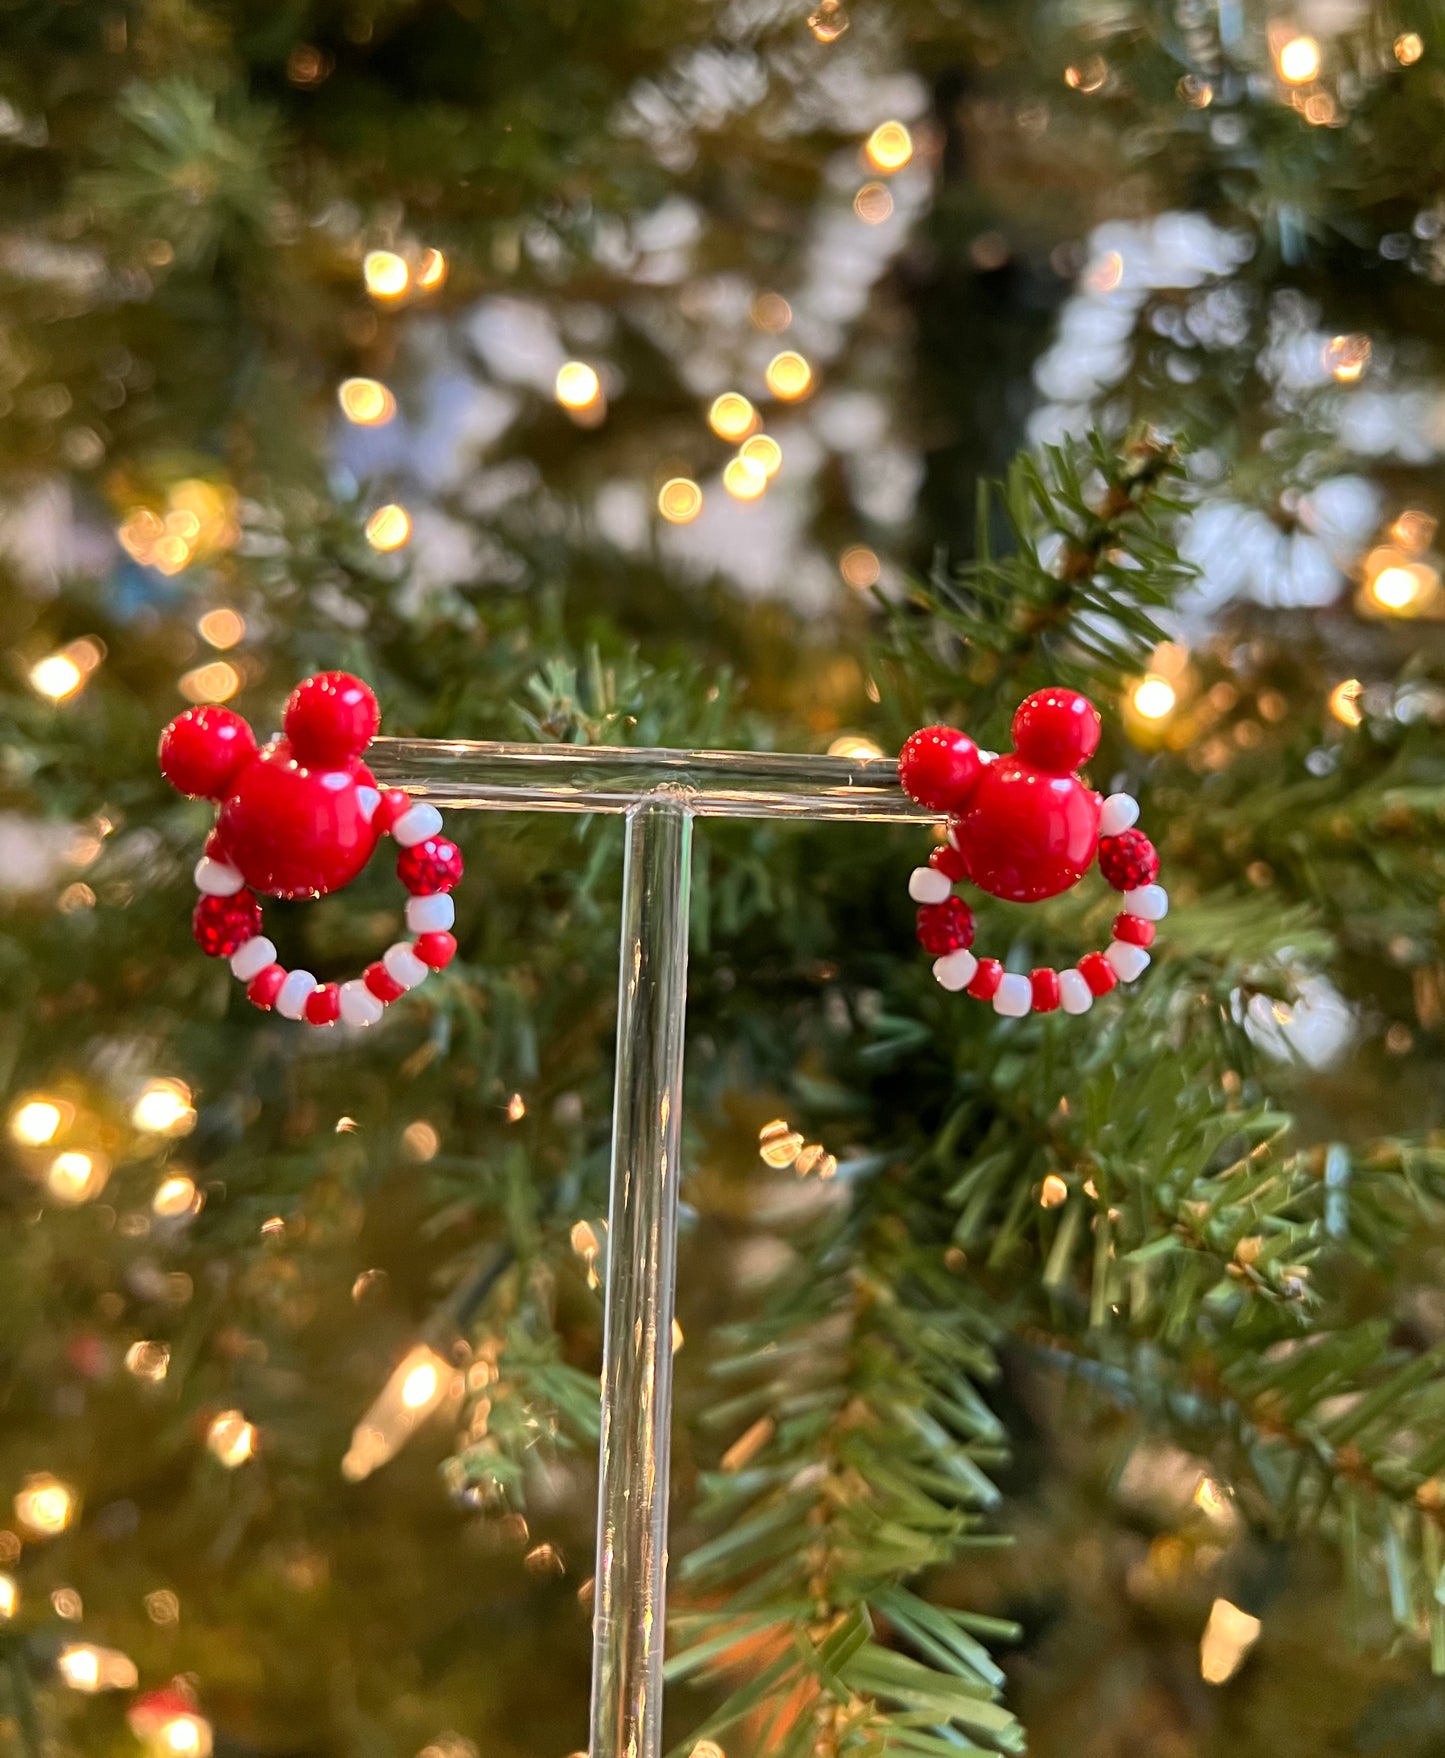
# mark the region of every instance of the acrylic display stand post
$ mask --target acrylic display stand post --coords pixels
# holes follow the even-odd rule
[[[871,821],[928,820],[936,816],[907,800],[890,759],[378,739],[367,756],[377,780],[449,809],[609,813],[626,816],[602,1396],[598,1538],[595,1580],[590,1758],[660,1758],[677,1212],[692,833],[696,817]]]

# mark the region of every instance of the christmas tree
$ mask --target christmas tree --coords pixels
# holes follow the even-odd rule
[[[251,1006],[186,928],[210,815],[160,779],[156,735],[187,704],[232,706],[268,735],[298,679],[342,667],[373,684],[390,734],[603,745],[895,754],[914,727],[947,721],[1001,751],[1018,701],[1050,684],[1086,691],[1104,713],[1092,785],[1138,798],[1174,901],[1143,975],[1089,1009],[1010,1018],[934,982],[906,882],[931,845],[919,828],[718,823],[700,832],[693,900],[671,1549],[668,1728],[680,1754],[1220,1754],[1437,1752],[1445,1719],[1445,1161],[1439,1144],[1445,681],[1440,565],[1443,19],[1432,5],[880,0],[444,4],[51,6],[10,6],[0,76],[0,452],[4,1162],[0,1278],[0,1748],[22,1754],[555,1755],[585,1741],[621,827],[613,819],[448,815],[470,870],[456,893],[457,958],[370,1031],[314,1030]],[[372,871],[339,895],[266,909],[282,962],[341,979],[397,937],[397,889]],[[1008,969],[1069,966],[1119,907],[1095,878],[1045,903],[979,906]]]

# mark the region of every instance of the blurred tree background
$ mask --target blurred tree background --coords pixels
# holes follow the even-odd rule
[[[311,1032],[252,1010],[186,932],[206,813],[160,783],[155,736],[185,703],[231,702],[265,732],[302,675],[343,665],[373,682],[391,734],[885,752],[935,717],[1001,746],[1017,699],[1055,679],[1088,689],[1106,713],[1095,784],[1138,794],[1177,900],[1147,975],[1084,1019],[1005,1020],[932,984],[904,889],[920,837],[880,828],[708,827],[695,886],[675,1460],[671,1736],[703,1756],[1019,1751],[1079,1758],[1436,1753],[1445,1741],[1445,1162],[1440,1158],[1445,664],[1438,528],[1445,443],[1445,18],[1428,0],[487,0],[8,0],[0,9],[0,973],[5,1132],[0,1180],[0,1748],[20,1753],[556,1758],[584,1742],[619,850],[616,825],[452,816],[467,857],[456,964],[369,1034]],[[398,900],[373,876],[321,905],[270,907],[283,957],[348,976],[395,935]],[[1015,968],[1070,961],[1108,919],[1094,881],[1043,908],[983,912]]]

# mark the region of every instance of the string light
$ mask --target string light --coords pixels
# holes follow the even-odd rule
[[[836,41],[849,29],[851,21],[841,0],[820,0],[820,4],[808,18],[808,26],[815,39],[821,44],[828,45]]]
[[[36,1096],[22,1101],[11,1112],[8,1128],[12,1139],[24,1146],[44,1146],[54,1140],[67,1120],[66,1112],[71,1108],[54,1099]]]
[[[338,399],[342,412],[349,421],[359,426],[378,426],[391,422],[396,412],[395,397],[385,385],[371,378],[358,377],[345,379],[338,388]]]
[[[781,1170],[792,1166],[804,1144],[804,1136],[782,1119],[775,1119],[762,1126],[759,1133],[759,1157],[770,1167]]]
[[[0,1622],[7,1622],[13,1619],[19,1607],[20,1597],[18,1585],[14,1577],[8,1573],[0,1572]]]
[[[167,1377],[170,1361],[170,1350],[168,1345],[162,1342],[150,1340],[142,1340],[134,1343],[126,1350],[125,1366],[134,1377],[154,1383],[163,1382]]]
[[[448,262],[441,250],[429,247],[424,253],[417,276],[418,285],[427,291],[435,291],[443,285],[448,273]]]
[[[767,488],[768,476],[763,467],[752,459],[740,454],[729,461],[723,472],[723,485],[728,494],[739,501],[752,502],[761,497]]]
[[[51,1195],[64,1204],[76,1206],[93,1199],[104,1187],[109,1175],[108,1163],[92,1154],[77,1150],[67,1150],[54,1157],[46,1173],[46,1186]]]
[[[131,508],[116,530],[120,544],[134,560],[167,576],[178,574],[194,562],[231,549],[239,539],[238,498],[233,488],[198,478],[178,480],[168,489],[163,512],[143,505]]]
[[[363,261],[363,279],[367,292],[378,301],[389,302],[404,297],[410,282],[410,269],[404,258],[388,249],[368,252]]]
[[[1287,83],[1297,85],[1308,84],[1319,75],[1322,62],[1320,44],[1312,37],[1302,34],[1293,37],[1282,43],[1276,55],[1276,63],[1280,77]]]
[[[188,1174],[176,1173],[165,1178],[157,1188],[152,1199],[152,1211],[159,1217],[172,1219],[197,1212],[202,1204],[194,1181]]]
[[[1368,337],[1360,334],[1334,336],[1325,347],[1325,364],[1337,382],[1348,385],[1358,382],[1368,365],[1373,348]]]
[[[66,647],[39,660],[29,670],[29,681],[37,693],[54,702],[67,700],[79,691],[103,658],[103,650],[98,643],[88,638],[81,638],[70,643]]]
[[[1436,519],[1421,509],[1403,509],[1390,526],[1390,536],[1401,546],[1412,553],[1418,554],[1428,548],[1434,536],[1437,526]]]
[[[187,1132],[194,1126],[195,1115],[190,1088],[181,1079],[157,1078],[147,1082],[134,1102],[131,1113],[131,1120],[135,1127],[148,1133],[173,1135]]]
[[[665,482],[659,492],[657,502],[659,513],[668,523],[679,524],[691,523],[699,514],[703,504],[703,496],[700,486],[690,478],[678,477]]]
[[[813,371],[805,357],[794,350],[784,350],[771,360],[766,370],[766,384],[773,395],[785,401],[797,401],[808,395],[813,383]]]
[[[1178,82],[1176,89],[1180,98],[1192,108],[1205,109],[1211,105],[1215,94],[1211,83],[1196,74],[1184,74]]]
[[[394,1457],[448,1395],[456,1379],[448,1363],[425,1344],[418,1344],[396,1367],[380,1393],[355,1428],[340,1470],[349,1482],[360,1482]]]
[[[1421,36],[1414,32],[1406,32],[1397,37],[1393,45],[1393,51],[1400,66],[1410,66],[1419,61],[1424,53],[1424,44]]]
[[[398,504],[390,503],[375,510],[365,524],[365,536],[372,547],[380,552],[392,552],[404,546],[411,536],[412,522],[406,510]]]
[[[555,384],[556,401],[569,411],[585,411],[597,405],[602,397],[601,380],[595,369],[582,361],[568,361],[558,369]]]
[[[51,1538],[64,1531],[74,1519],[76,1500],[75,1490],[50,1473],[33,1473],[25,1478],[12,1502],[17,1521],[34,1537]]]
[[[238,692],[242,681],[239,671],[228,662],[214,661],[190,670],[178,680],[178,687],[186,699],[194,703],[220,703],[228,700]]]
[[[520,1092],[514,1092],[509,1097],[506,1108],[506,1115],[509,1122],[514,1123],[520,1122],[526,1115],[527,1107],[524,1099]]]
[[[217,1415],[209,1425],[206,1438],[207,1447],[226,1469],[236,1469],[254,1456],[257,1448],[257,1431],[239,1410],[226,1410]]]
[[[874,759],[882,756],[881,747],[874,741],[861,735],[853,734],[845,734],[833,740],[828,749],[828,755],[856,760]]]
[[[866,590],[877,584],[881,576],[881,565],[875,552],[863,545],[852,545],[843,551],[839,558],[839,571],[846,584],[858,590]]]
[[[746,441],[740,450],[740,457],[752,463],[762,470],[766,479],[771,480],[781,468],[783,457],[781,447],[775,439],[765,434],[757,434]]]
[[[1412,607],[1421,594],[1422,584],[1418,568],[1410,565],[1390,565],[1379,570],[1369,581],[1370,595],[1378,606],[1390,612],[1401,613]]]
[[[892,215],[894,205],[892,196],[882,183],[870,182],[862,187],[855,197],[853,205],[856,215],[867,224],[874,225],[884,222]]]
[[[1336,685],[1329,695],[1328,702],[1330,713],[1345,726],[1355,728],[1362,724],[1363,716],[1361,701],[1363,687],[1360,679],[1350,678]]]
[[[1177,705],[1177,692],[1169,680],[1155,673],[1150,673],[1136,685],[1131,696],[1131,705],[1135,713],[1145,720],[1156,721],[1166,718]]]
[[[57,1659],[57,1669],[66,1685],[79,1692],[90,1694],[111,1690],[131,1690],[138,1684],[138,1671],[133,1661],[119,1650],[99,1647],[89,1644],[73,1644],[62,1649]]]
[[[751,322],[761,331],[774,334],[782,332],[790,326],[793,316],[791,307],[786,298],[776,292],[766,291],[758,294],[752,302],[750,310]]]
[[[239,613],[229,607],[218,607],[201,616],[197,624],[198,632],[209,645],[221,650],[227,650],[239,644],[246,634],[246,621]]]
[[[868,161],[876,171],[889,175],[905,167],[913,157],[914,147],[910,131],[901,121],[891,120],[878,125],[867,138],[864,150]]]
[[[1089,95],[1101,90],[1107,81],[1108,73],[1107,65],[1102,58],[1096,56],[1089,59],[1083,66],[1071,65],[1065,69],[1064,81],[1071,88]]]
[[[1236,1673],[1258,1638],[1262,1628],[1261,1620],[1246,1613],[1226,1599],[1218,1597],[1213,1604],[1200,1647],[1200,1672],[1205,1682],[1216,1685],[1225,1683]]]
[[[1049,1173],[1042,1182],[1039,1200],[1040,1206],[1047,1210],[1059,1207],[1066,1201],[1069,1193],[1066,1181],[1056,1173]]]
[[[758,424],[758,417],[754,407],[748,398],[737,392],[727,392],[717,397],[710,408],[708,416],[709,426],[718,437],[730,441],[739,441],[752,433]]]

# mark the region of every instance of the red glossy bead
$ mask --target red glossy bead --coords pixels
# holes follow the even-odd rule
[[[376,829],[382,834],[388,834],[393,824],[410,808],[412,802],[410,796],[405,790],[393,788],[383,791],[373,821]]]
[[[273,963],[262,970],[252,981],[247,990],[247,998],[260,1009],[270,1010],[288,974],[280,964]]]
[[[1077,968],[1094,996],[1103,996],[1117,985],[1117,975],[1102,952],[1094,951],[1079,958]]]
[[[987,767],[966,813],[952,822],[969,880],[990,894],[1011,901],[1034,902],[1067,890],[1085,874],[1096,852],[1101,801],[1075,777],[1048,774],[1014,756],[1001,757]]]
[[[1114,939],[1147,948],[1153,943],[1157,926],[1152,922],[1126,912],[1121,912],[1114,920],[1112,932]]]
[[[438,970],[443,969],[455,955],[457,948],[457,941],[451,933],[446,931],[433,931],[421,934],[414,944],[415,955],[430,968]]]
[[[366,773],[361,765],[337,769],[313,769],[300,761],[285,738],[268,745],[238,776],[220,811],[219,830],[228,857],[253,889],[265,894],[290,899],[323,896],[347,884],[362,870],[376,845],[377,831],[364,813],[359,791]]]
[[[1093,704],[1077,691],[1051,687],[1029,696],[1016,711],[1011,727],[1017,755],[1032,766],[1054,776],[1066,776],[1084,765],[1098,747],[1102,719]]]
[[[400,852],[397,863],[397,873],[406,889],[414,895],[430,895],[451,891],[463,876],[464,867],[461,853],[454,843],[443,837],[430,837]]]
[[[1030,972],[1033,1011],[1042,1013],[1056,1010],[1060,1004],[1060,987],[1058,973],[1051,968],[1041,967]]]
[[[379,707],[372,691],[362,680],[344,672],[331,672],[314,675],[299,684],[288,699],[282,723],[289,743],[303,763],[320,768],[339,768],[363,753],[380,727]]]
[[[977,783],[982,767],[976,743],[959,730],[943,726],[930,726],[914,732],[904,744],[898,762],[900,780],[905,792],[920,805],[941,812],[954,811],[963,805]]]
[[[314,1026],[323,1026],[335,1023],[340,1015],[339,985],[332,982],[318,986],[308,997],[305,1006],[305,1019]]]
[[[1153,882],[1159,870],[1158,854],[1146,835],[1137,829],[1127,829],[1119,834],[1102,838],[1099,845],[1100,869],[1110,886],[1119,891],[1132,890]]]
[[[992,958],[986,958],[979,961],[974,977],[967,986],[966,992],[974,998],[981,1000],[991,1000],[999,988],[1005,970],[1000,960]]]
[[[939,903],[922,905],[917,911],[916,928],[918,941],[925,951],[935,958],[955,951],[968,948],[973,941],[975,929],[973,913],[961,898],[952,896]]]
[[[229,896],[202,895],[194,908],[192,919],[192,936],[208,957],[229,957],[241,946],[261,931],[261,907],[254,894],[244,888]]]
[[[256,756],[256,740],[247,722],[236,712],[217,705],[189,709],[171,721],[160,735],[158,754],[162,774],[179,791],[190,796],[220,799],[226,794],[234,777]]]
[[[384,1004],[392,1002],[405,992],[403,986],[394,979],[381,962],[375,962],[366,968],[363,974],[363,980],[366,986],[375,997]]]
[[[950,842],[937,845],[931,852],[928,864],[933,869],[940,872],[952,882],[956,883],[967,876],[966,867],[962,855]]]

